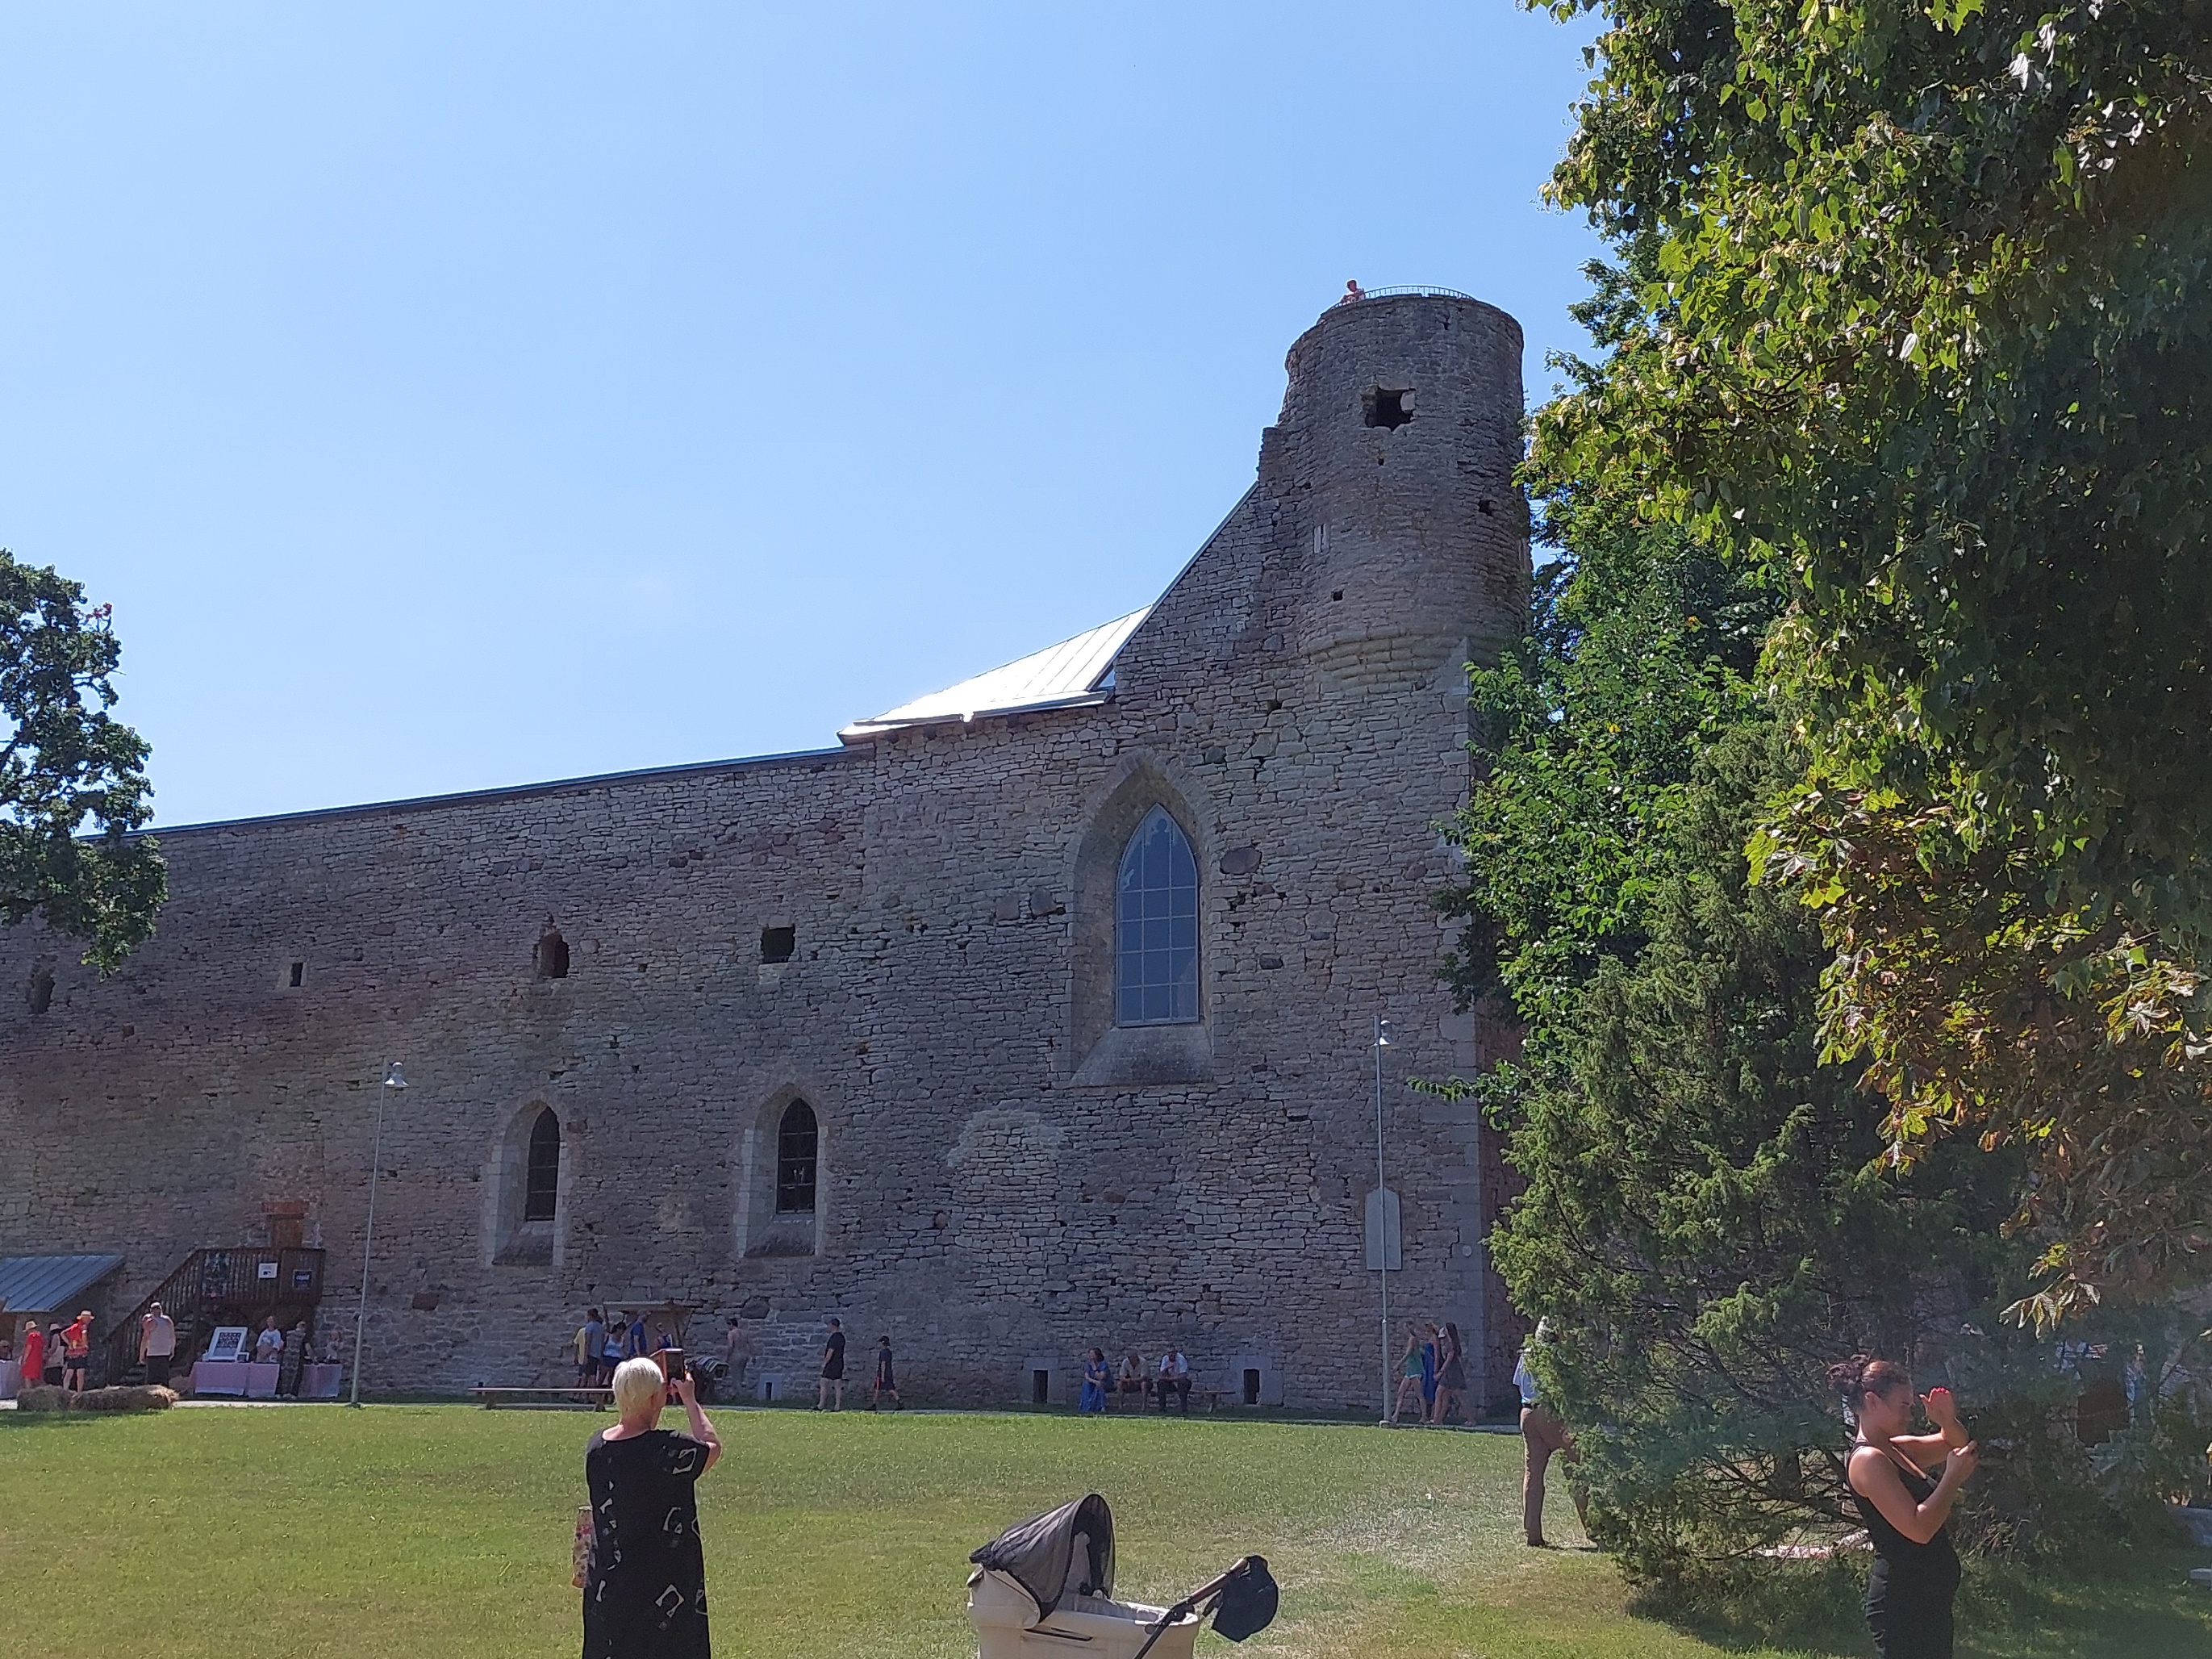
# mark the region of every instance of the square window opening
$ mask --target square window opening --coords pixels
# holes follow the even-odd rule
[[[760,962],[764,964],[783,963],[792,960],[795,952],[795,927],[771,927],[762,929],[760,939]]]
[[[1370,391],[1363,399],[1364,424],[1370,428],[1377,428],[1394,431],[1411,422],[1414,415],[1409,405],[1411,393],[1409,389],[1388,389],[1378,386]]]

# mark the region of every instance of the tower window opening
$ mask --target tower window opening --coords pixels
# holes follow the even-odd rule
[[[795,1100],[786,1109],[780,1121],[777,1150],[775,1209],[778,1214],[812,1213],[816,1210],[819,1139],[818,1122],[811,1107],[802,1100]]]
[[[304,963],[296,961],[290,963],[289,972],[289,988],[302,988],[304,975]]]
[[[765,964],[783,963],[792,960],[795,952],[795,927],[772,927],[762,929],[760,943],[760,961]]]
[[[560,1127],[557,1115],[549,1108],[541,1109],[532,1125],[527,1151],[523,1218],[526,1222],[554,1220],[556,1210],[561,1145]]]
[[[1364,424],[1370,428],[1380,428],[1394,431],[1412,421],[1413,414],[1409,404],[1411,391],[1405,389],[1393,390],[1377,387],[1367,393],[1363,400]]]
[[[51,1006],[54,986],[53,974],[48,969],[41,967],[35,969],[31,975],[27,987],[27,997],[29,1013],[34,1016],[46,1014]]]
[[[538,941],[534,952],[536,972],[539,978],[564,978],[568,975],[570,963],[569,946],[558,930],[549,927]]]

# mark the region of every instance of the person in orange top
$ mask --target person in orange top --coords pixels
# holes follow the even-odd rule
[[[94,1317],[90,1310],[82,1310],[76,1320],[63,1331],[64,1351],[64,1387],[73,1393],[85,1389],[89,1346]]]
[[[21,1368],[23,1387],[34,1387],[43,1384],[46,1359],[46,1342],[43,1329],[33,1321],[27,1322],[21,1346]]]

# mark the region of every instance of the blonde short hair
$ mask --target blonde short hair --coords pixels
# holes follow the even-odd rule
[[[617,1413],[623,1417],[643,1414],[647,1406],[657,1406],[664,1401],[667,1382],[659,1362],[650,1358],[635,1357],[623,1361],[615,1370],[612,1379],[613,1400]]]

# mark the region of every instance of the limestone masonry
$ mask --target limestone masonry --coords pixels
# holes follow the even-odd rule
[[[1472,1405],[1503,1401],[1516,1328],[1488,1272],[1482,1239],[1501,1176],[1473,1108],[1408,1091],[1406,1079],[1468,1073],[1493,1040],[1435,981],[1444,937],[1430,898],[1455,872],[1437,826],[1462,801],[1470,767],[1464,672],[1521,626],[1529,574],[1525,507],[1510,476],[1520,450],[1522,334],[1504,313],[1466,298],[1421,292],[1337,305],[1292,345],[1282,415],[1262,435],[1256,483],[1142,622],[982,681],[849,729],[840,749],[163,832],[173,890],[156,937],[104,984],[58,939],[27,927],[0,934],[0,981],[20,988],[0,1010],[0,1255],[119,1252],[107,1314],[124,1315],[194,1249],[262,1243],[274,1211],[329,1252],[320,1323],[351,1328],[380,1079],[393,1059],[407,1071],[385,1122],[366,1331],[371,1391],[567,1380],[568,1341],[586,1304],[695,1305],[695,1352],[740,1313],[777,1392],[811,1391],[823,1316],[842,1316],[863,1395],[876,1337],[891,1335],[910,1401],[1072,1401],[1083,1351],[1183,1348],[1199,1388],[1327,1409],[1379,1403],[1382,1339],[1366,1220],[1376,1170],[1373,1021],[1393,1022],[1383,1089],[1403,1265],[1389,1275],[1393,1321],[1456,1319],[1475,1358]],[[1175,927],[1178,836],[1195,865],[1195,978]],[[1123,854],[1149,820],[1164,861],[1124,878]]]

